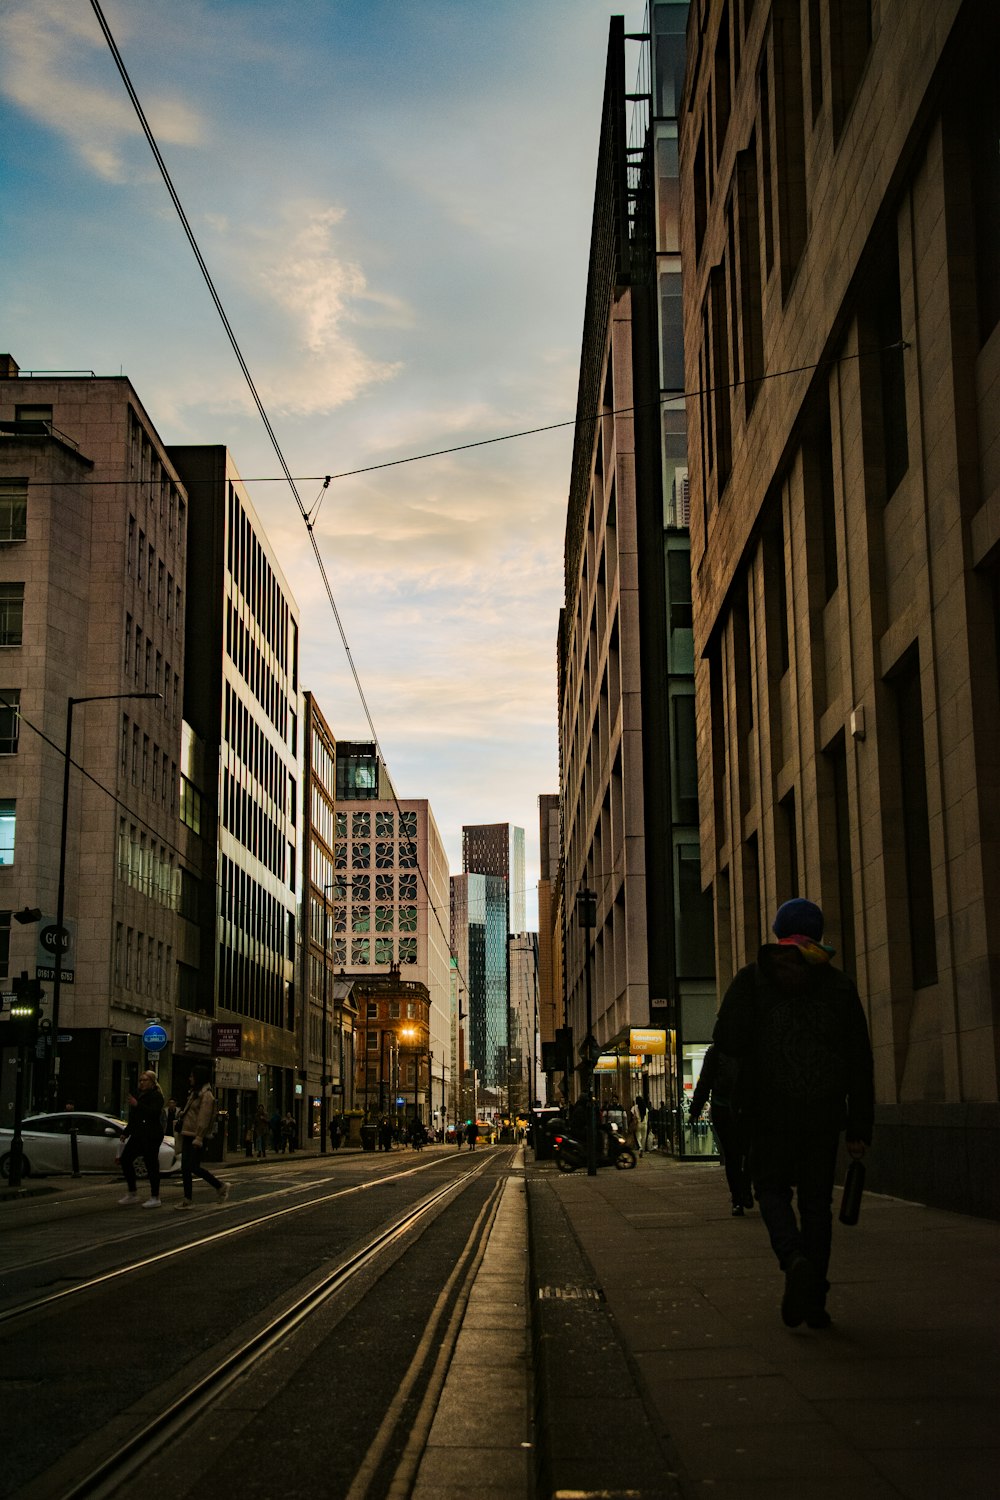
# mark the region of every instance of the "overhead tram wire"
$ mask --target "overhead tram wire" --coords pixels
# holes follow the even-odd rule
[[[557,430],[590,425],[605,417],[634,414],[674,403],[702,398],[722,390],[734,392],[749,384],[758,385],[767,381],[834,367],[840,364],[895,351],[904,352],[912,346],[905,339],[875,349],[863,349],[764,373],[755,377],[681,391],[661,391],[656,399],[570,419],[502,434],[440,449],[431,450],[335,473],[296,475],[292,483],[322,482],[322,489],[309,513],[302,513],[314,523],[324,494],[332,481],[349,478],[512,441]],[[48,487],[109,486],[133,483],[131,479],[87,479],[47,481]],[[291,482],[286,474],[275,475],[241,476],[243,484],[284,483]]]
[[[310,513],[305,506],[210,273],[113,35],[98,0],[91,0],[92,7],[169,194],[245,380],[304,524],[370,732],[380,759],[385,763],[384,755],[316,538]],[[427,894],[429,907],[434,913],[451,954],[450,935],[430,898],[424,877],[417,867]],[[324,493],[329,482],[329,476],[322,476]]]

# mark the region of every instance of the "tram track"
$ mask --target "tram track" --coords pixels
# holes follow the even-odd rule
[[[219,1242],[263,1228],[285,1218],[321,1207],[338,1199],[357,1195],[413,1176],[441,1164],[438,1158],[376,1177],[251,1217],[138,1259],[86,1278],[73,1284],[0,1310],[0,1327],[21,1318],[124,1277],[141,1273],[157,1265],[200,1250]],[[34,1269],[43,1264],[52,1265],[102,1248],[110,1242],[105,1241],[86,1247],[76,1247],[56,1255],[4,1268],[7,1275],[26,1269]],[[281,1196],[289,1192],[308,1192],[313,1184],[279,1190]],[[111,1244],[135,1243],[118,1235]]]
[[[198,1380],[194,1386],[146,1424],[78,1482],[60,1493],[59,1500],[111,1500],[148,1462],[150,1457],[197,1422],[233,1384],[253,1373],[255,1367],[345,1287],[448,1197],[484,1173],[486,1162],[452,1180],[427,1197],[321,1279],[308,1293],[298,1299],[250,1336]],[[461,1274],[464,1278],[464,1292],[478,1266],[485,1240],[483,1229],[490,1222],[503,1186],[497,1183],[476,1220],[462,1261],[455,1267],[439,1297],[423,1343],[400,1386],[397,1402],[385,1418],[350,1495],[350,1500],[363,1500],[410,1390],[417,1379]]]
[[[38,1399],[9,1387],[42,1430],[54,1433],[45,1456],[22,1450],[20,1482],[0,1492],[30,1500],[79,1500],[130,1493],[137,1474],[154,1483],[159,1471],[175,1493],[177,1476],[228,1446],[250,1418],[265,1386],[281,1398],[289,1386],[314,1388],[311,1369],[329,1367],[327,1350],[350,1362],[350,1349],[385,1338],[391,1323],[390,1348],[404,1359],[381,1364],[379,1395],[367,1391],[364,1419],[352,1424],[337,1495],[406,1495],[427,1434],[511,1162],[492,1152],[403,1207],[398,1198],[390,1214],[361,1207],[362,1195],[380,1184],[406,1198],[409,1179],[440,1162],[425,1162],[255,1216],[9,1309],[2,1317],[12,1368],[21,1364],[24,1390],[34,1380]],[[136,1309],[151,1304],[177,1310],[194,1286],[209,1317],[200,1344],[171,1329],[169,1352],[157,1336],[158,1364],[136,1385],[129,1361],[122,1367],[114,1354],[101,1357],[88,1405],[65,1422],[65,1393],[78,1385],[64,1365],[85,1369],[88,1330],[134,1326]],[[61,1314],[57,1340],[34,1333],[31,1314],[50,1326],[49,1311]],[[340,1238],[343,1248],[322,1265],[310,1248]],[[121,1376],[132,1399],[107,1406]],[[293,1218],[313,1209],[319,1220],[306,1219],[306,1243]],[[210,1257],[189,1271],[182,1258],[196,1251]],[[359,1326],[379,1331],[357,1342]],[[350,1213],[337,1202],[353,1199],[359,1206]],[[256,1249],[251,1230],[262,1232]]]

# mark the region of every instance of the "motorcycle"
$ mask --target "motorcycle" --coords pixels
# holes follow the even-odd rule
[[[559,1171],[572,1172],[578,1169],[585,1169],[587,1165],[587,1147],[565,1133],[556,1133],[553,1138],[553,1150]],[[606,1132],[608,1152],[602,1155],[598,1139],[597,1168],[613,1166],[620,1171],[636,1168],[637,1159],[634,1151],[613,1130]]]

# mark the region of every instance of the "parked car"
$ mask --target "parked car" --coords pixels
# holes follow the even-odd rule
[[[116,1160],[121,1148],[120,1139],[126,1122],[110,1115],[73,1110],[28,1117],[22,1123],[22,1176],[71,1173],[72,1165],[70,1130],[76,1127],[79,1168],[82,1173],[114,1174],[118,1172]],[[12,1128],[0,1128],[0,1177],[8,1180],[10,1172]],[[160,1173],[168,1173],[176,1167],[173,1138],[165,1138],[159,1149]],[[138,1157],[135,1164],[138,1176],[145,1176],[145,1163]]]

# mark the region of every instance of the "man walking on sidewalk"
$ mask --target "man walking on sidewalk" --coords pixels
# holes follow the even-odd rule
[[[756,962],[741,969],[724,995],[713,1037],[717,1049],[740,1060],[739,1102],[750,1133],[751,1170],[760,1210],[786,1281],[781,1314],[788,1327],[827,1328],[831,1320],[825,1308],[832,1234],[832,1197],[837,1148],[842,1129],[851,1157],[861,1157],[871,1140],[874,1108],[873,1059],[865,1016],[854,981],[830,963],[834,950],[822,943],[823,913],[813,902],[796,897],[780,906],[772,927],[778,942],[761,946]]]

